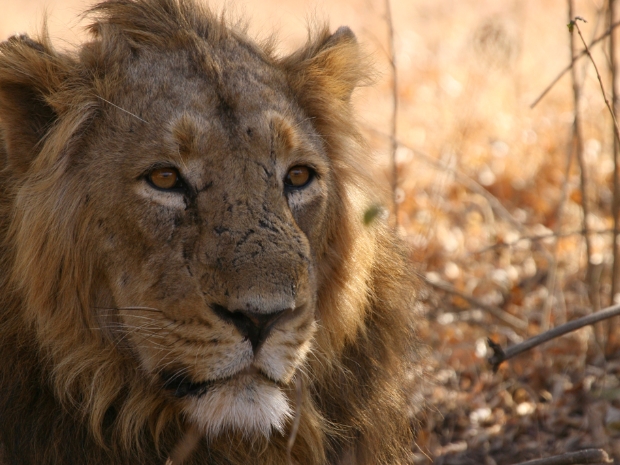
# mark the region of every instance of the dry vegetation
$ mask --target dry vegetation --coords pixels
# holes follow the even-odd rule
[[[613,137],[612,125],[591,63],[585,58],[578,61],[575,73],[581,93],[579,112],[582,126],[590,250],[589,261],[583,233],[583,190],[572,134],[575,117],[571,76],[568,72],[533,110],[530,105],[570,60],[567,4],[565,0],[392,0],[399,103],[397,138],[401,143],[396,154],[399,179],[398,228],[415,249],[415,257],[432,290],[426,302],[429,320],[420,330],[432,350],[431,369],[436,385],[425,394],[432,408],[423,419],[417,443],[419,463],[456,464],[506,464],[593,447],[603,448],[620,464],[620,322],[609,321],[571,333],[503,364],[495,375],[485,363],[487,336],[506,347],[546,329],[610,305],[612,263]],[[301,41],[307,16],[329,17],[332,27],[348,23],[365,42],[381,73],[373,89],[363,89],[356,98],[379,163],[378,175],[390,180],[390,127],[392,91],[389,62],[389,37],[382,0],[336,0],[329,2],[250,0],[237,2],[237,10],[246,11],[258,36],[276,27],[289,50]],[[21,31],[37,29],[46,4],[49,8],[51,33],[62,43],[73,44],[83,32],[75,17],[87,3],[75,0],[7,0],[0,22],[0,38]],[[607,29],[606,0],[577,0],[574,13],[589,21],[579,25],[587,41],[600,35]],[[610,90],[608,42],[602,42],[592,50],[606,86]]]

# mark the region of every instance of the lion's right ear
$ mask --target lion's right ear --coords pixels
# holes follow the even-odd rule
[[[302,105],[312,113],[321,113],[331,103],[347,103],[355,87],[366,80],[369,69],[367,61],[361,52],[360,47],[354,34],[348,27],[340,27],[335,33],[330,34],[326,26],[314,32],[305,46],[281,60],[281,64],[286,71],[291,87],[297,95]]]
[[[3,143],[8,157],[8,161],[12,168],[22,173],[26,171],[37,153],[37,149],[58,117],[58,108],[54,108],[53,97],[62,87],[71,67],[72,62],[67,56],[54,52],[47,38],[38,43],[25,35],[15,36],[0,44],[0,143]]]
[[[368,77],[372,68],[361,50],[354,33],[347,27],[341,27],[331,35],[327,26],[314,31],[305,46],[280,60],[280,64],[285,71],[289,85],[301,107],[312,120],[323,137],[327,137],[331,134],[337,134],[351,127],[352,110],[350,100],[353,90],[359,85],[369,81]]]

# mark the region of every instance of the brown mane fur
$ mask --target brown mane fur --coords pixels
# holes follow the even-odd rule
[[[367,150],[356,128],[349,98],[354,88],[364,79],[367,67],[351,32],[344,28],[332,35],[325,27],[317,29],[302,49],[285,58],[274,56],[269,45],[256,45],[244,33],[190,0],[112,0],[93,8],[92,40],[75,53],[57,52],[45,34],[35,41],[21,35],[0,44],[0,271],[0,440],[7,464],[162,464],[188,428],[186,419],[119,344],[110,340],[102,329],[97,309],[116,306],[110,290],[98,231],[101,227],[90,192],[104,192],[109,186],[89,184],[92,174],[106,168],[96,157],[83,158],[103,141],[110,147],[125,135],[119,127],[153,129],[162,122],[149,100],[131,101],[124,97],[123,79],[135,55],[184,50],[225,94],[225,70],[209,51],[224,50],[233,42],[282,80],[274,85],[311,124],[331,162],[333,182],[319,246],[312,250],[317,258],[315,318],[319,321],[311,351],[297,374],[303,378],[300,428],[290,457],[296,464],[404,464],[412,462],[411,387],[420,381],[414,377],[419,348],[414,329],[416,283],[404,249],[379,219],[367,226],[362,220],[365,210],[379,201],[365,171]],[[187,464],[286,464],[289,421],[284,432],[250,439],[233,432],[200,442]],[[296,399],[294,382],[284,388],[288,399]],[[116,127],[104,122],[114,111]],[[142,95],[148,95],[150,83],[145,83]],[[161,77],[174,82],[178,76]]]

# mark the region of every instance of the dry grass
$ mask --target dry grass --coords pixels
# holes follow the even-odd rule
[[[620,464],[620,333],[605,341],[606,332],[585,328],[503,365],[495,376],[486,365],[485,337],[490,336],[505,346],[591,311],[593,295],[606,307],[611,302],[613,129],[593,68],[586,58],[578,62],[585,166],[589,177],[588,199],[593,291],[588,294],[580,173],[575,159],[568,167],[574,116],[570,75],[566,75],[533,110],[529,106],[570,59],[565,0],[392,0],[399,87],[398,139],[404,144],[397,152],[402,192],[398,221],[403,235],[415,248],[414,256],[429,281],[447,283],[459,293],[436,291],[427,302],[429,321],[420,329],[434,353],[431,363],[437,383],[426,395],[436,408],[425,417],[418,439],[420,463],[434,462],[440,464],[503,464],[596,446],[605,448]],[[391,177],[389,126],[392,107],[384,0],[339,0],[319,2],[263,0],[237,3],[236,10],[245,11],[260,36],[274,28],[285,41],[284,51],[303,41],[306,17],[328,17],[333,28],[345,23],[353,27],[374,57],[382,74],[373,88],[358,92],[357,103],[386,183]],[[79,0],[9,1],[0,18],[0,37],[38,27],[45,3],[49,6],[51,31],[61,44],[75,43],[82,32],[74,17],[87,5]],[[587,41],[605,30],[604,1],[576,0],[576,14],[589,20],[580,26]],[[608,79],[606,42],[591,50],[604,79]],[[521,326],[502,321],[481,308],[495,307],[525,323]]]

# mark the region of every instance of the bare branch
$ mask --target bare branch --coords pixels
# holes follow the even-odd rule
[[[586,51],[582,49],[582,51],[573,57],[570,64],[565,67],[554,79],[545,89],[541,94],[530,106],[530,108],[534,108],[546,95],[565,74],[570,71],[573,66],[578,60],[586,55]],[[613,30],[620,25],[620,21],[619,21],[612,24],[608,30],[603,34],[594,40],[589,44],[589,47],[592,47],[600,42],[610,35]]]
[[[523,331],[523,330],[527,329],[527,322],[516,317],[496,306],[486,304],[473,297],[458,290],[446,282],[438,281],[432,281],[423,276],[422,279],[430,286],[447,293],[454,295],[463,299],[473,306],[479,308],[505,323],[515,330]]]
[[[407,149],[424,161],[437,169],[454,175],[457,181],[473,192],[477,193],[485,198],[495,213],[509,223],[518,230],[523,231],[523,226],[503,205],[499,200],[479,183],[472,178],[440,161],[424,152],[416,149],[401,140],[397,140],[397,145]],[[381,131],[379,131],[372,127],[366,125],[367,130],[381,137],[390,138],[390,136]]]
[[[564,324],[544,332],[525,341],[510,347],[504,351],[499,345],[489,339],[488,342],[494,353],[487,359],[492,366],[495,372],[501,363],[545,342],[581,328],[585,326],[593,324],[615,316],[620,315],[620,305],[615,305]]]
[[[576,28],[580,38],[585,48],[585,50],[592,63],[596,73],[603,97],[606,105],[609,111],[612,118],[614,124],[615,134],[616,140],[620,141],[620,131],[616,117],[613,109],[608,99],[607,98],[601,76],[598,69],[595,61],[592,56],[579,27],[577,20],[581,18],[577,17],[570,23]]]
[[[582,235],[585,231],[582,229],[564,232],[558,231],[535,235],[523,236],[509,242],[499,242],[469,253],[466,255],[478,255],[499,249],[512,247],[523,241],[529,241],[536,242],[554,238],[558,239],[578,235]],[[599,235],[613,233],[613,229],[609,228],[610,229],[603,229],[591,230],[589,234],[597,234]]]
[[[410,150],[424,161],[438,169],[453,174],[460,183],[470,190],[480,195],[485,198],[495,213],[520,231],[523,231],[523,224],[516,219],[497,198],[479,183],[472,178],[423,152],[416,149],[398,140],[399,145]]]
[[[588,219],[590,215],[588,193],[588,181],[586,168],[586,164],[584,158],[584,149],[580,108],[581,89],[577,75],[577,68],[572,66],[571,71],[573,94],[574,113],[573,132],[573,150],[575,151],[580,170],[580,179],[581,205],[583,213],[583,224],[587,261],[586,281],[588,290],[588,295],[590,303],[593,307],[594,311],[598,311],[600,307],[597,284],[594,279],[594,267],[592,261],[592,246],[589,231]],[[574,15],[574,0],[568,0],[569,20],[568,28],[570,33],[570,49],[571,57],[575,58],[575,38],[573,32],[574,28],[576,28],[582,41],[586,45],[577,23],[578,20],[586,22],[583,18]],[[587,52],[589,56],[589,50],[586,48]]]
[[[391,147],[392,171],[392,188],[393,204],[395,220],[395,226],[398,227],[399,223],[398,215],[399,211],[399,200],[398,196],[399,176],[396,155],[398,144],[396,136],[397,128],[398,102],[398,86],[396,57],[394,41],[394,31],[391,10],[390,0],[385,0],[385,14],[388,31],[388,40],[390,56],[389,55],[392,75],[392,101],[393,105],[392,109],[390,133]]]
[[[296,393],[295,414],[292,425],[287,444],[287,461],[288,465],[293,465],[292,458],[292,451],[298,432],[300,424],[301,418],[302,391],[303,387],[303,381],[301,377],[301,373],[298,373],[295,379],[295,389]]]
[[[613,228],[612,247],[613,255],[610,297],[609,304],[612,305],[615,303],[615,297],[618,292],[618,288],[620,273],[620,248],[618,243],[618,239],[620,234],[620,221],[618,213],[620,209],[620,195],[619,162],[620,142],[617,136],[617,124],[613,128],[615,134],[613,148],[613,159],[614,163],[613,176],[613,197],[612,206]],[[610,41],[609,45],[612,99],[612,107],[615,115],[618,106],[618,93],[617,84],[619,71],[615,43],[615,35],[612,29],[610,33]],[[618,321],[617,319],[609,320],[607,341],[608,347],[612,339],[612,335],[615,334]],[[609,16],[610,30],[615,17],[616,5],[615,0],[609,0]]]
[[[603,449],[587,449],[585,450],[568,453],[556,456],[532,460],[520,463],[515,465],[572,465],[589,464],[614,463]]]
[[[180,441],[179,441],[166,461],[164,465],[181,465],[191,454],[195,449],[202,436],[202,435],[195,425],[191,425]]]

